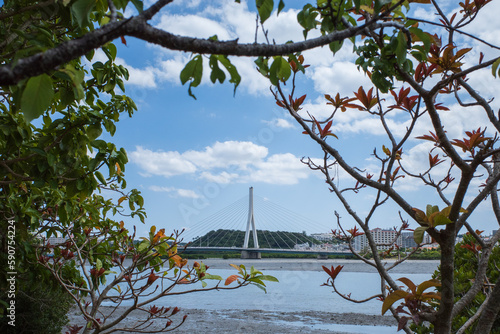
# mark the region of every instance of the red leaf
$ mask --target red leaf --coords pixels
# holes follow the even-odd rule
[[[125,45],[127,45],[126,40],[124,36],[120,36],[121,40],[121,42]]]
[[[429,152],[429,163],[431,168],[443,162],[443,160],[439,159],[437,154],[434,156],[432,156]]]
[[[450,20],[450,24],[452,24],[457,14],[458,13],[454,13],[450,19],[449,22]]]
[[[440,143],[439,139],[436,134],[432,133],[434,132],[429,131],[430,135],[425,135],[416,137],[416,139],[420,139],[432,141],[438,144]]]
[[[151,272],[149,276],[148,275],[147,285],[148,285],[152,284],[155,280],[159,278],[159,276],[155,274],[154,273],[152,269]]]
[[[442,106],[442,103],[437,103],[439,104],[435,104],[436,111],[437,110],[446,110],[444,111],[450,110],[450,109],[444,106]]]
[[[240,277],[237,275],[232,275],[226,278],[228,279],[226,279],[225,284],[226,286],[231,284],[231,283],[235,281]]]
[[[340,265],[336,267],[331,266],[331,270],[324,266],[322,266],[323,270],[334,280],[343,268],[345,266]]]
[[[347,230],[347,232],[351,234],[353,238],[364,234],[363,232],[359,232],[356,226],[352,229]]]

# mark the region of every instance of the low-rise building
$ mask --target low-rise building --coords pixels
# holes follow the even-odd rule
[[[313,238],[319,241],[331,241],[333,238],[333,233],[314,233],[310,235]]]

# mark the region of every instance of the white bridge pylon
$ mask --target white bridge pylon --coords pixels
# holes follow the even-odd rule
[[[247,224],[243,248],[246,249],[248,248],[250,233],[250,229],[252,229],[252,233],[254,245],[254,248],[259,248],[259,246],[255,221],[253,203],[253,187],[249,187],[249,208]]]

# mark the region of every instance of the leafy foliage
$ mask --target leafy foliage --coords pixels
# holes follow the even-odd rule
[[[339,230],[338,235],[347,241],[357,257],[377,268],[389,290],[362,300],[356,300],[336,289],[335,280],[342,268],[324,269],[329,276],[327,283],[342,298],[356,302],[361,302],[377,298],[383,300],[383,313],[389,310],[396,316],[400,313],[399,329],[411,332],[407,324],[409,318],[419,325],[423,320],[431,322],[436,333],[449,333],[454,322],[451,316],[479,297],[477,285],[467,287],[462,303],[453,299],[454,240],[461,229],[472,230],[469,219],[481,201],[491,196],[493,212],[499,217],[497,186],[500,178],[497,163],[499,121],[489,102],[466,80],[469,73],[491,66],[493,75],[497,75],[499,63],[496,57],[484,62],[484,54],[480,53],[479,66],[467,61],[473,48],[460,46],[454,32],[472,22],[488,2],[461,2],[462,10],[447,18],[437,2],[416,1],[425,5],[432,5],[438,16],[444,37],[423,30],[422,25],[430,22],[406,17],[411,4],[386,1],[318,1],[316,6],[307,3],[296,17],[304,30],[304,37],[317,28],[324,36],[330,32],[354,28],[359,24],[373,22],[380,15],[392,21],[392,29],[366,28],[363,38],[350,40],[358,57],[354,63],[370,78],[373,87],[359,87],[352,96],[342,97],[339,93],[325,94],[326,104],[333,107],[329,114],[319,116],[304,109],[297,72],[292,72],[290,79],[284,83],[270,75],[265,57],[258,60],[259,69],[275,87],[274,94],[278,105],[289,112],[315,142],[319,144],[324,154],[323,161],[304,157],[302,161],[312,169],[322,173],[331,191],[337,196],[347,212],[360,228],[343,229],[340,216],[336,213]],[[369,223],[379,208],[389,202],[393,202],[408,216],[418,224],[413,233],[415,242],[420,245],[426,232],[440,248],[442,268],[439,281],[429,280],[417,286],[407,279],[402,279],[408,290],[402,290],[387,272],[397,265],[384,266],[381,259],[393,249],[379,253]],[[375,147],[372,158],[379,163],[379,171],[369,173],[362,167],[351,164],[342,153],[342,145],[340,141],[334,146],[325,139],[343,123],[336,123],[338,112],[354,114],[353,110],[364,113],[370,121],[378,121],[390,145],[383,144],[381,154]],[[486,125],[466,132],[464,138],[450,138],[443,125],[443,119],[454,112],[439,99],[450,101],[452,95],[461,108],[481,108],[489,120],[495,135],[487,135]],[[425,211],[415,208],[397,186],[403,184],[403,178],[419,181],[430,190],[435,190],[445,207],[441,211],[437,205],[428,205]],[[433,143],[433,148],[427,153],[428,167],[420,169],[406,159],[405,151],[412,147],[409,141],[411,137]],[[482,298],[482,308],[477,308],[469,315],[475,319],[482,317],[475,332],[484,332],[492,328],[492,322],[484,314],[484,308],[497,309],[492,299]],[[357,201],[345,194],[351,192],[357,194],[362,190],[371,192],[373,203],[365,217],[356,211]],[[477,231],[473,236],[480,245],[465,244],[464,248],[479,255],[479,259],[487,260],[494,245],[481,242]],[[353,247],[353,238],[363,234],[373,257],[358,253]],[[427,135],[413,136],[414,131],[424,115],[431,120],[432,127]],[[354,180],[355,186],[339,187],[338,168]],[[403,230],[409,229],[409,223],[399,212],[400,226],[393,229],[399,237]],[[404,133],[397,132],[389,123],[396,119],[407,127]],[[481,281],[484,262],[479,261],[473,272]],[[336,54],[345,43],[337,41],[330,44],[331,53]],[[462,331],[470,330],[471,321],[465,321],[453,328]],[[478,189],[471,180],[479,176],[483,182]],[[432,286],[439,288],[441,294],[423,291]],[[460,183],[450,192],[449,186],[459,179]],[[494,290],[488,290],[486,294],[496,299]],[[405,301],[398,307],[393,307],[401,298]],[[406,257],[418,251],[418,247]],[[470,189],[476,189],[475,195]]]
[[[481,256],[481,247],[476,239],[469,233],[463,235],[463,238],[455,247],[455,301],[459,301],[473,285]],[[498,262],[500,259],[500,247],[497,246],[493,248],[487,267],[486,276],[483,287],[472,303],[468,306],[454,318],[452,331],[456,332],[477,313],[479,306],[484,303],[486,296],[485,292],[489,290],[499,279]],[[418,326],[412,324],[412,328],[418,333],[433,333],[433,325],[428,326],[421,324]],[[500,333],[500,316],[497,316],[494,324],[490,333]],[[464,333],[474,333],[476,325],[475,321]],[[433,275],[434,279],[439,279],[441,270],[437,270]],[[477,231],[479,235],[483,231]]]
[[[433,310],[427,304],[432,305],[436,300],[440,300],[441,296],[439,292],[423,292],[432,287],[438,287],[441,285],[439,280],[434,279],[422,282],[417,286],[409,279],[405,277],[397,279],[407,286],[408,291],[400,289],[393,291],[385,297],[382,307],[382,315],[385,314],[390,307],[399,300],[404,299],[404,301],[396,310],[396,312],[410,315],[410,317],[402,316],[399,321],[398,330],[400,330],[405,327],[408,320],[412,319],[414,323],[419,324],[421,322],[419,314],[426,311]]]
[[[203,266],[187,267],[187,261],[178,254],[177,232],[170,235],[153,227],[140,243],[134,242],[135,234],[126,229],[123,217],[135,218],[144,223],[146,216],[143,197],[137,189],[127,190],[125,169],[128,159],[126,151],[103,137],[113,137],[118,122],[123,115],[131,117],[137,108],[134,102],[124,94],[124,82],[129,76],[127,69],[116,63],[117,47],[109,42],[99,46],[107,60],[94,61],[95,50],[88,53],[85,60],[76,56],[62,66],[22,80],[16,85],[2,86],[0,90],[0,224],[0,263],[7,264],[9,245],[16,244],[16,262],[13,268],[27,283],[19,288],[19,322],[37,313],[37,321],[32,321],[24,327],[46,328],[47,332],[60,332],[71,301],[75,303],[84,320],[83,326],[75,324],[70,327],[70,332],[98,333],[116,327],[123,318],[113,321],[99,310],[104,302],[114,302],[118,307],[124,301],[136,300],[141,296],[151,296],[147,290],[160,282],[167,287],[161,293],[133,305],[125,314],[138,307],[144,311],[146,306],[169,292],[177,284],[192,284],[210,279],[223,280],[208,274]],[[104,1],[72,0],[40,2],[32,0],[20,2],[6,0],[1,8],[0,17],[2,21],[0,63],[5,64],[49,50],[69,40],[82,38],[107,25],[123,20],[124,10],[130,2],[141,13],[144,2],[137,0]],[[171,318],[179,312],[179,308],[167,309],[150,305],[143,320],[133,328],[122,328],[131,331],[163,319],[164,329],[178,327],[184,322],[185,316],[174,327]],[[230,82],[237,87],[241,78],[226,56],[213,55],[210,60],[214,81],[224,82],[225,76],[218,63],[230,73]],[[182,83],[190,82],[189,92],[200,83],[203,59],[196,55],[181,74]],[[265,280],[276,281],[273,277],[264,275],[252,268],[251,273],[239,276],[239,282],[226,289],[232,289],[251,284],[263,286]],[[8,302],[5,272],[2,277],[0,313],[4,315]],[[15,222],[15,239],[8,239],[5,234],[9,220]],[[52,244],[48,239],[53,236],[63,237],[64,243]]]
[[[280,45],[218,41],[216,36],[208,39],[194,39],[151,28],[147,22],[171,1],[156,1],[146,10],[140,0],[106,0],[16,1],[4,1],[0,14],[2,20],[0,66],[1,97],[0,142],[0,212],[5,219],[15,218],[17,235],[16,244],[21,245],[19,272],[27,272],[30,264],[39,260],[70,293],[89,294],[94,306],[79,304],[88,326],[83,329],[100,331],[105,325],[95,315],[103,297],[95,287],[109,284],[119,290],[119,281],[127,286],[122,298],[146,291],[168,276],[174,285],[219,278],[210,276],[201,264],[189,268],[178,252],[177,235],[154,230],[137,245],[117,216],[121,214],[145,219],[142,196],[137,190],[126,191],[125,172],[126,152],[100,137],[103,132],[113,135],[120,115],[133,113],[137,107],[122,93],[128,72],[115,63],[117,49],[110,41],[118,38],[126,44],[125,36],[134,36],[174,50],[193,52],[193,57],[180,74],[182,84],[189,83],[188,93],[201,84],[206,53],[212,82],[224,82],[228,74],[236,89],[241,78],[227,56],[232,55],[256,56],[257,70],[270,81],[277,104],[289,112],[324,152],[324,160],[302,159],[309,167],[322,173],[330,189],[340,200],[346,211],[361,229],[343,230],[340,215],[336,214],[340,232],[350,243],[356,235],[365,234],[373,255],[371,260],[353,250],[357,257],[377,268],[383,284],[389,286],[389,297],[386,290],[359,302],[376,298],[387,300],[384,311],[399,312],[392,305],[403,298],[414,322],[430,321],[436,333],[451,333],[455,315],[467,311],[474,312],[475,332],[490,332],[496,319],[482,315],[495,310],[499,289],[477,288],[486,281],[486,267],[500,234],[493,237],[494,243],[485,243],[469,223],[480,202],[490,197],[495,217],[500,217],[497,189],[500,178],[497,145],[500,121],[489,100],[483,98],[467,79],[468,74],[490,67],[495,77],[500,64],[498,57],[487,58],[480,52],[478,64],[471,65],[472,50],[457,37],[492,0],[461,1],[457,11],[448,18],[437,1],[423,0],[398,1],[380,0],[322,0],[305,4],[296,16],[306,41]],[[393,266],[385,267],[373,241],[370,223],[380,207],[390,202],[399,206],[397,234],[408,228],[408,219],[413,219],[419,226],[415,231],[417,242],[426,231],[441,248],[440,295],[439,306],[429,302],[438,295],[425,295],[428,287],[438,285],[433,281],[418,287],[405,279],[406,292],[388,275]],[[353,97],[341,97],[339,93],[325,94],[326,103],[332,106],[331,114],[321,119],[303,110],[306,96],[300,89],[296,79],[307,67],[300,52],[326,44],[335,55],[348,41],[352,42],[357,58],[355,63],[371,80],[373,87],[360,87]],[[387,140],[374,148],[371,158],[379,168],[375,173],[353,165],[325,140],[336,131],[337,111],[350,113],[352,108],[378,122]],[[479,256],[474,281],[459,301],[455,301],[455,237],[465,227],[479,244],[467,244],[461,249]],[[466,129],[464,138],[449,138],[441,120],[454,111],[442,103],[441,98],[453,99],[462,108],[476,108],[486,114],[491,135],[486,135],[486,124],[474,130]],[[437,193],[446,209],[431,204],[425,212],[415,209],[397,186],[409,179],[415,180]],[[425,156],[425,168],[414,171],[403,153],[414,137],[432,142],[433,146]],[[254,269],[236,267],[238,274],[225,279],[225,289],[236,283],[262,285],[267,277]],[[352,208],[347,194],[357,193],[372,191],[373,205],[364,217]],[[57,233],[70,239],[61,246],[33,245],[29,236],[53,235]],[[406,17],[416,3],[437,12],[436,22]],[[261,27],[271,16],[276,5],[273,0],[255,0]],[[179,309],[168,310],[152,305],[147,313],[166,320],[165,330]],[[325,269],[329,285],[343,298],[354,301],[351,297],[338,291],[334,283],[342,268]],[[80,58],[84,54],[91,63],[96,48],[100,48],[108,59],[105,63],[93,62],[90,68],[85,67]],[[387,121],[395,113],[405,120],[405,131],[397,135]],[[340,167],[355,186],[341,188],[332,172]],[[424,116],[431,120],[428,135],[414,134]],[[131,3],[139,13],[136,17],[124,18],[125,9]],[[91,268],[82,275],[74,270],[74,260]],[[123,266],[110,284],[112,266]],[[133,270],[122,264],[127,255],[131,257]],[[319,31],[320,38],[306,39],[312,30]],[[169,265],[164,277],[157,268],[163,264]],[[472,323],[466,320],[459,330],[468,331]],[[108,190],[118,196],[118,202],[106,197]],[[45,257],[50,249],[57,261],[48,261]],[[427,31],[428,22],[443,36]],[[279,0],[277,13],[283,10],[285,2]],[[406,332],[411,332],[404,321],[399,324]],[[32,247],[38,252],[39,258],[33,258]],[[478,188],[474,183],[479,179],[483,182]],[[82,329],[73,325],[72,333]]]

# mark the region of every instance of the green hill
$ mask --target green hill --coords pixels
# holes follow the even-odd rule
[[[296,232],[257,230],[257,236],[260,248],[278,248],[287,249],[292,248],[297,244],[320,244],[323,243],[304,233]],[[202,236],[194,239],[191,244],[192,246],[229,247],[242,247],[244,243],[245,231],[219,229],[217,230],[213,230]],[[254,241],[251,233],[249,240],[249,246],[250,248],[254,247]]]

